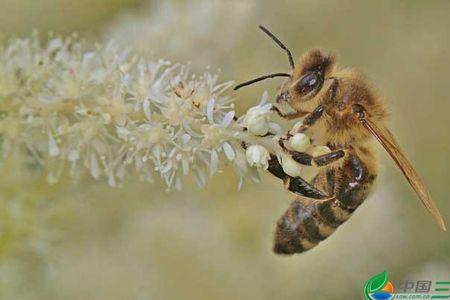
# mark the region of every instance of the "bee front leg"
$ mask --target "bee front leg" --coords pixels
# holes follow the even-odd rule
[[[303,123],[297,131],[297,133],[302,133],[304,132],[312,126],[320,119],[323,114],[325,107],[322,105],[318,105],[313,111],[307,115],[303,121]]]
[[[314,199],[323,200],[333,198],[329,195],[315,187],[300,177],[292,177],[285,173],[280,163],[277,158],[274,154],[270,154],[270,158],[269,162],[268,171],[278,178],[282,179],[285,185],[286,189],[294,193],[305,197]]]
[[[303,124],[297,129],[295,133],[302,133],[309,129],[312,126],[320,119],[323,114],[325,107],[322,105],[318,105],[312,112],[307,115],[303,121]],[[288,133],[286,136],[279,139],[279,143],[282,149],[286,151],[288,151],[284,145],[284,141],[288,140],[292,137],[294,133]]]
[[[278,116],[285,119],[290,120],[303,117],[304,116],[309,113],[305,111],[297,111],[289,113],[282,113],[278,107],[274,106],[272,106],[271,110],[276,113],[277,113]]]

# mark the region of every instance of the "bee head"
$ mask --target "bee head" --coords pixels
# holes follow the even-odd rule
[[[293,70],[291,77],[284,82],[282,86],[276,102],[287,101],[290,105],[294,107],[303,102],[313,99],[321,90],[325,80],[329,75],[334,65],[335,59],[334,55],[326,55],[320,50],[315,49],[307,52],[299,59],[299,62]]]
[[[261,30],[265,33],[281,48],[286,51],[291,69],[290,73],[275,73],[259,77],[245,82],[235,86],[234,90],[238,89],[269,78],[278,77],[288,77],[281,87],[277,98],[277,102],[286,102],[294,108],[298,107],[301,103],[310,100],[319,93],[325,80],[331,71],[334,64],[335,59],[333,55],[327,55],[317,49],[308,51],[300,58],[299,63],[295,66],[290,50],[272,33],[263,26],[259,26]]]

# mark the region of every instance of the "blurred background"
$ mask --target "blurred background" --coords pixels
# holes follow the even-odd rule
[[[260,184],[246,184],[242,191],[237,191],[238,180],[230,169],[211,179],[205,189],[192,184],[182,192],[165,193],[162,185],[130,180],[120,188],[109,188],[106,183],[87,178],[76,182],[64,177],[57,185],[47,185],[44,174],[31,174],[11,158],[0,165],[0,299],[362,299],[362,286],[368,278],[386,269],[393,284],[403,279],[450,280],[450,237],[435,225],[390,159],[380,150],[382,167],[375,191],[348,222],[318,247],[304,254],[288,257],[275,256],[271,250],[275,222],[293,198],[275,178],[265,175]],[[192,71],[220,70],[222,80],[243,81],[261,74],[289,69],[286,54],[256,28],[260,24],[266,25],[298,56],[309,48],[318,46],[336,52],[342,65],[354,67],[366,73],[387,101],[391,111],[390,126],[406,153],[428,185],[447,222],[450,218],[450,204],[448,197],[450,139],[448,113],[450,106],[449,89],[450,1],[261,1],[251,0],[225,1],[59,0],[0,0],[0,38],[3,42],[12,37],[29,35],[33,29],[39,29],[44,39],[47,32],[66,34],[76,32],[87,41],[98,42],[114,39],[117,43],[154,59],[163,58],[179,62],[190,62]],[[272,80],[250,87],[235,95],[238,111],[243,112],[258,101],[264,89],[274,95],[278,80]]]

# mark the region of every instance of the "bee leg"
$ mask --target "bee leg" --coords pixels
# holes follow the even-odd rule
[[[314,157],[312,161],[312,165],[320,167],[321,166],[325,166],[340,160],[341,159],[345,157],[346,153],[346,151],[342,149],[338,150],[335,150],[329,153],[328,153]]]
[[[278,159],[275,155],[271,153],[270,158],[268,162],[268,171],[277,178],[282,179],[285,185],[286,189],[296,194],[309,198],[323,200],[333,198],[333,197],[320,190],[309,183],[300,177],[292,177],[285,173]],[[242,141],[241,145],[243,149],[247,149],[247,144]]]
[[[270,154],[270,158],[269,162],[268,171],[278,178],[282,179],[285,185],[286,189],[294,193],[305,197],[314,199],[323,200],[333,198],[329,195],[315,187],[300,177],[292,177],[285,173],[278,159],[274,154]]]
[[[298,133],[302,133],[304,132],[317,122],[317,120],[319,120],[323,114],[324,110],[324,106],[322,105],[318,105],[313,111],[307,115],[303,121],[303,123],[297,131]]]
[[[313,156],[305,152],[289,151],[292,159],[297,162],[303,165],[320,167],[328,165],[337,161],[345,157],[346,151],[341,149],[342,150],[337,150],[321,155],[317,156]]]
[[[298,118],[305,116],[308,112],[304,111],[297,111],[289,113],[282,113],[277,106],[272,106],[271,110],[274,112],[276,112],[278,116],[285,119],[290,120]]]
[[[346,152],[342,149],[333,151],[332,152],[317,156],[313,156],[305,152],[294,151],[287,149],[285,145],[284,146],[284,141],[289,139],[291,136],[289,133],[288,136],[280,138],[278,142],[281,148],[290,155],[293,160],[303,165],[312,166],[325,166],[335,162],[339,160],[344,157]]]

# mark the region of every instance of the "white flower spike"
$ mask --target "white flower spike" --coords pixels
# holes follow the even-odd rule
[[[85,169],[95,179],[105,178],[111,186],[118,186],[129,176],[137,176],[151,182],[155,172],[169,188],[182,189],[182,176],[193,174],[201,186],[227,162],[234,167],[240,179],[258,180],[258,169],[267,169],[270,156],[268,150],[279,156],[276,139],[261,137],[269,134],[281,134],[281,127],[270,120],[272,106],[268,101],[268,93],[264,92],[258,105],[249,109],[245,115],[236,120],[232,98],[225,92],[232,86],[232,82],[219,83],[217,74],[205,72],[199,76],[190,75],[187,67],[162,60],[154,61],[134,56],[111,43],[97,47],[79,42],[75,37],[50,39],[47,44],[40,43],[37,34],[28,38],[12,40],[0,49],[0,98],[3,99],[0,115],[1,156],[6,157],[14,152],[15,156],[30,155],[42,169],[46,169],[50,182],[55,183],[67,167],[71,175],[78,176]],[[299,151],[309,147],[309,138],[297,133],[290,142],[290,148]],[[289,175],[300,175],[298,164],[285,157],[283,165]],[[241,146],[243,142],[250,144],[246,152]]]

